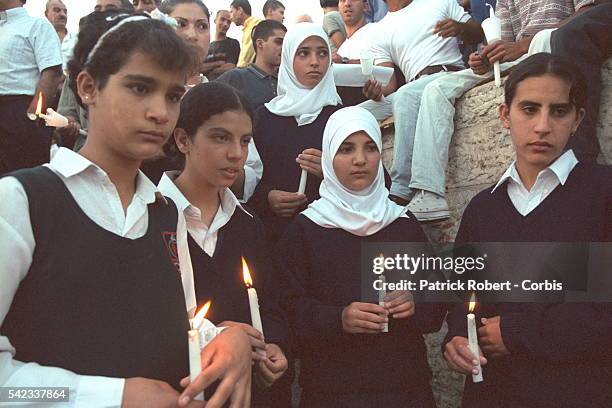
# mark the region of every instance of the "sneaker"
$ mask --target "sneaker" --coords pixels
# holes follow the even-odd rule
[[[422,221],[431,221],[447,219],[450,215],[447,202],[445,198],[434,193],[424,190],[419,190],[411,201],[407,206],[408,210],[413,213],[417,220]]]

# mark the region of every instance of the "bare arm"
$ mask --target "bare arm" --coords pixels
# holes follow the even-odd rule
[[[331,41],[337,49],[341,46],[346,39],[344,35],[339,31],[335,31],[330,38]]]
[[[29,113],[35,113],[39,93],[42,92],[46,100],[56,94],[58,87],[62,80],[63,74],[60,65],[48,68],[42,71],[41,76],[36,87],[35,95],[27,111]]]

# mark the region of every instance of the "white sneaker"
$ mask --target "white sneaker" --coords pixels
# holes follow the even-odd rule
[[[408,210],[412,212],[419,221],[430,221],[446,219],[450,217],[448,205],[445,198],[434,193],[424,190],[419,190],[411,201],[407,206]]]

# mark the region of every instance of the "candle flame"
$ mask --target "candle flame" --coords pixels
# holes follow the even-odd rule
[[[192,330],[194,329],[199,330],[201,325],[202,325],[211,306],[212,302],[210,300],[204,304],[199,310],[191,321],[190,320]]]
[[[43,96],[42,92],[43,91],[39,92],[39,96],[38,98],[36,111],[35,113],[37,117],[41,115],[42,111],[43,100]]]
[[[469,307],[469,312],[471,313],[474,311],[476,303],[475,297],[475,293],[473,291],[470,298]]]
[[[244,257],[241,257],[242,262],[243,276],[244,281],[247,288],[253,287],[253,283],[251,275],[248,266]]]

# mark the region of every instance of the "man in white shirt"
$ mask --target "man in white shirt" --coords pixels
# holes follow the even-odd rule
[[[333,62],[337,64],[359,64],[363,54],[369,50],[370,46],[369,37],[373,35],[372,31],[377,25],[368,23],[365,16],[369,6],[367,0],[340,0],[338,4],[339,13],[343,20],[347,35],[347,39],[342,43],[337,52],[332,55]],[[350,87],[338,87],[338,92],[345,106],[351,106],[366,101],[361,89]]]
[[[73,49],[77,39],[77,34],[69,32],[66,27],[67,21],[67,8],[61,0],[49,0],[46,4],[45,16],[53,26],[60,40],[63,59],[63,63],[62,68],[65,73],[67,71],[68,62],[72,56]]]
[[[550,52],[550,43],[551,27],[557,26],[575,11],[581,12],[593,6],[594,0],[549,0],[535,1],[513,0],[498,0],[495,14],[501,20],[502,36],[501,40],[488,45],[479,53],[471,53],[469,61],[470,68],[435,80],[425,89],[414,134],[414,149],[409,188],[416,196],[408,207],[418,219],[431,220],[440,216],[440,212],[448,208],[445,198],[445,172],[447,164],[450,140],[454,132],[455,100],[480,83],[493,76],[492,63],[497,62],[501,64],[501,72],[507,71],[530,55],[540,52]]]
[[[22,0],[0,0],[0,161],[0,174],[22,168],[30,167],[47,162],[49,158],[51,131],[38,126],[36,121],[28,119],[27,114],[35,112],[38,98],[33,95],[43,94],[43,109],[46,105],[46,99],[55,95],[62,77],[62,57],[59,39],[53,27],[46,19],[31,17],[23,7]]]
[[[394,163],[391,171],[392,183],[391,198],[403,205],[407,204],[411,196],[410,184],[415,129],[422,97],[428,84],[437,78],[447,75],[451,72],[463,69],[462,55],[459,50],[457,38],[461,38],[465,43],[478,43],[484,36],[479,24],[453,0],[388,0],[389,12],[378,24],[380,28],[372,38],[372,48],[377,66],[400,67],[407,84],[400,88],[395,74],[388,85],[383,89],[380,83],[369,82],[364,89],[367,96],[375,101],[383,101],[383,96],[395,92],[386,103],[365,102],[364,107],[370,110],[378,119],[382,119],[388,111],[388,106],[392,102],[395,127]],[[436,218],[448,218],[448,206],[436,210]]]

